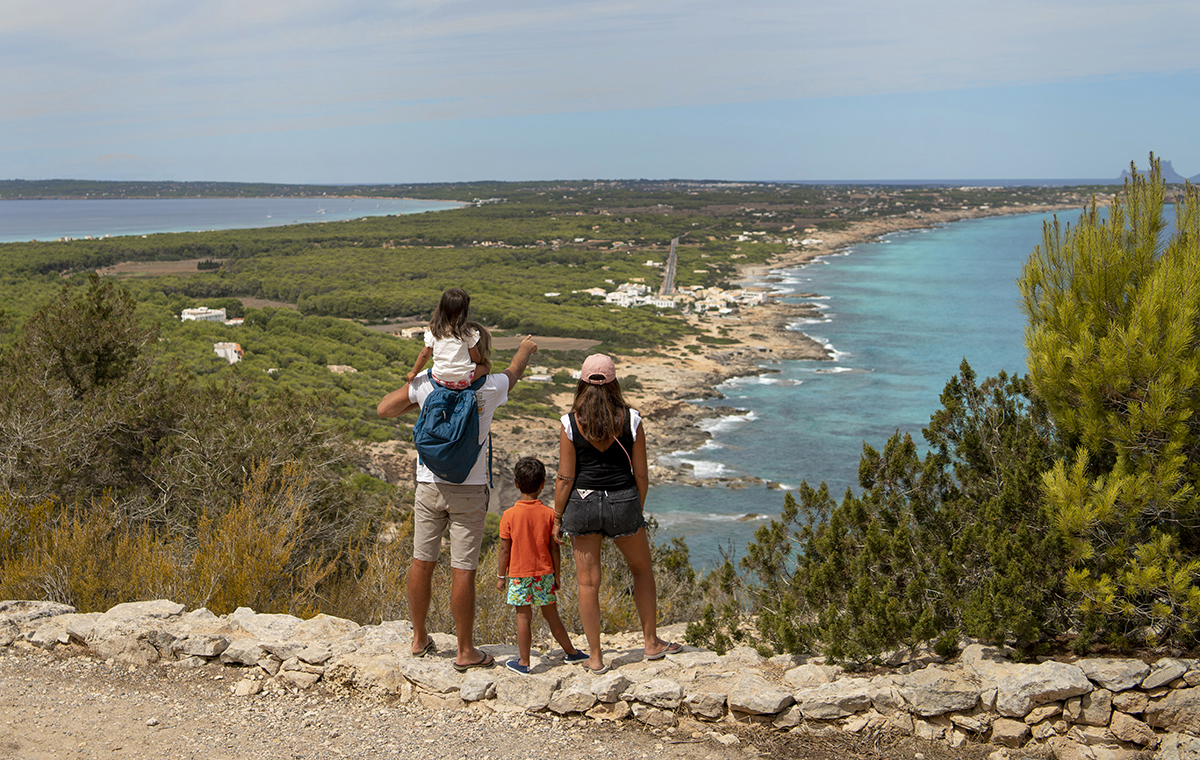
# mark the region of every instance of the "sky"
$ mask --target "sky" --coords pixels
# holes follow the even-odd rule
[[[1185,177],[1200,175],[1200,3],[1195,0],[735,0],[2,0],[0,39],[0,179],[212,180],[343,184],[558,179],[834,180],[1114,178],[1133,161],[1143,168],[1152,151]]]

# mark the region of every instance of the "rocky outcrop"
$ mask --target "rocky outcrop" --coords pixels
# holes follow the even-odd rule
[[[701,721],[751,721],[782,731],[893,731],[958,745],[976,738],[1008,747],[1045,746],[1055,757],[1085,760],[1126,757],[1151,749],[1163,760],[1200,759],[1200,661],[1166,657],[1153,663],[1110,658],[1033,664],[1013,663],[1003,650],[971,644],[954,663],[908,664],[899,671],[862,678],[821,662],[786,656],[765,660],[752,649],[736,649],[722,656],[692,648],[651,663],[636,649],[605,651],[612,670],[600,676],[564,663],[560,654],[534,652],[532,674],[518,675],[501,667],[458,673],[453,667],[454,639],[449,634],[433,634],[439,652],[420,658],[410,656],[411,627],[403,620],[367,626],[321,614],[309,620],[241,608],[224,617],[161,600],[120,605],[103,613],[79,614],[64,605],[35,602],[0,602],[0,646],[49,649],[64,648],[137,667],[226,667],[236,671],[230,691],[247,699],[316,688],[349,689],[442,709],[485,709],[589,716],[597,720],[637,720],[659,728],[674,726],[682,714]],[[514,646],[484,645],[501,662],[515,656]]]

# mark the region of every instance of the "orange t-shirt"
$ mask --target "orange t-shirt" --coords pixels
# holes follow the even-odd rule
[[[502,514],[499,532],[500,538],[512,540],[507,576],[512,577],[534,577],[552,574],[554,570],[550,549],[553,527],[553,510],[539,500],[520,500]]]

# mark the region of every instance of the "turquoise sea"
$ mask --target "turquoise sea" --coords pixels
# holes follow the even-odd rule
[[[1042,238],[1043,222],[1054,218],[1052,214],[997,217],[959,222],[936,229],[899,233],[818,260],[802,268],[777,270],[767,281],[788,300],[818,304],[823,317],[790,326],[830,346],[836,358],[833,362],[794,361],[768,365],[771,374],[732,380],[717,388],[726,398],[702,402],[714,406],[733,406],[746,411],[711,424],[712,439],[698,451],[650,453],[693,464],[699,476],[752,475],[794,488],[805,479],[814,487],[824,480],[837,500],[849,487],[857,491],[857,471],[864,441],[879,450],[896,430],[909,432],[920,445],[925,442],[920,432],[939,405],[940,393],[965,356],[980,379],[1000,372],[1025,374],[1024,326],[1016,280],[1025,261]],[[739,489],[669,485],[650,488],[646,508],[659,521],[658,541],[680,535],[687,540],[694,565],[703,569],[717,564],[722,546],[741,557],[756,528],[781,510],[784,492],[761,487]],[[1059,219],[1075,223],[1078,212],[1059,212]],[[818,293],[818,298],[798,298],[795,293]]]
[[[0,242],[52,241],[66,237],[77,238],[197,231],[260,228],[302,223],[342,221],[370,216],[407,214],[456,208],[464,204],[454,202],[400,199],[329,197],[325,198],[179,199],[52,200],[0,200]]]

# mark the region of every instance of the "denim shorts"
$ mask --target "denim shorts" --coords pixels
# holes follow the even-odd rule
[[[573,536],[579,536],[599,533],[610,538],[620,538],[636,534],[646,524],[637,487],[612,491],[576,489],[572,491],[564,511],[562,527],[564,533]]]

